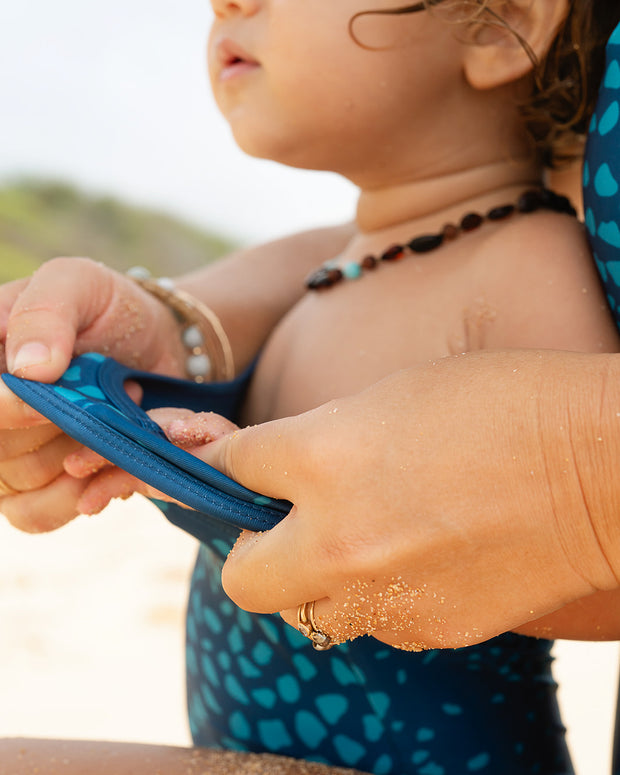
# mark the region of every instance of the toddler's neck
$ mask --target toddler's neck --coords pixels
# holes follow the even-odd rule
[[[378,188],[362,190],[358,199],[356,220],[361,232],[374,232],[407,222],[421,220],[445,212],[447,219],[453,209],[460,214],[468,209],[483,209],[511,199],[525,188],[541,185],[542,173],[538,165],[531,162],[508,161],[474,168],[435,178],[398,182]]]

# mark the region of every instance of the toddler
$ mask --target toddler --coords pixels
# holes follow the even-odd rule
[[[274,245],[247,251],[176,283],[216,309],[230,340],[238,371],[252,370],[239,422],[244,425],[302,413],[332,399],[353,394],[412,364],[479,349],[541,348],[599,352],[617,351],[619,342],[581,227],[568,200],[544,188],[546,167],[578,156],[602,69],[604,44],[620,14],[613,3],[600,0],[431,0],[397,8],[391,0],[211,0],[215,16],[210,36],[208,62],[214,96],[240,147],[250,154],[297,167],[338,172],[360,188],[355,223],[286,239]],[[394,639],[394,649],[371,637],[351,638],[379,628],[378,623],[335,614],[328,600],[317,600],[306,629],[341,645],[321,653],[308,648],[307,639],[277,616],[255,615],[236,608],[220,589],[221,566],[237,535],[227,526],[214,527],[211,541],[201,545],[193,577],[187,620],[188,707],[195,745],[270,752],[357,768],[379,775],[564,774],[572,772],[551,675],[551,641],[510,633],[483,643],[472,621],[471,647],[415,653],[416,643]],[[195,454],[209,456],[201,444],[228,427],[220,422],[213,433],[207,417],[160,411],[156,416],[174,441],[188,443]],[[113,496],[141,487],[118,471],[93,478],[80,499],[82,511],[97,511]],[[524,629],[537,635],[587,630],[589,620],[559,615]],[[65,468],[75,476],[91,476],[98,459],[85,451],[68,458]],[[364,593],[351,578],[352,595]]]

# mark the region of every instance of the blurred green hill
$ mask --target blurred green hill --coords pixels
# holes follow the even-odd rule
[[[136,265],[148,266],[154,276],[177,274],[196,268],[228,252],[234,245],[227,239],[204,231],[165,214],[129,205],[111,197],[88,194],[64,182],[54,181],[23,180],[0,185],[0,282],[28,275],[44,261],[56,256],[87,256],[122,271]]]

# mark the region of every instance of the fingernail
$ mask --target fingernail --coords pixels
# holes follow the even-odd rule
[[[45,364],[51,362],[51,352],[47,345],[37,342],[32,342],[24,345],[19,349],[10,368],[11,372],[16,372],[34,366]]]

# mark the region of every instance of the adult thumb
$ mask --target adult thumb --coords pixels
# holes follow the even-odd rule
[[[333,563],[333,554],[329,549],[338,540],[333,521],[334,509],[325,507],[339,481],[339,468],[331,463],[340,458],[341,450],[336,439],[331,439],[333,418],[337,416],[331,402],[305,413],[240,430],[207,446],[201,458],[246,487],[269,497],[287,500],[293,505],[290,513],[270,530],[257,534],[246,534],[229,556],[222,573],[224,589],[237,605],[247,610],[265,613],[290,609],[305,600],[320,599],[327,595],[334,577],[340,574],[341,568]]]
[[[20,376],[43,381],[52,381],[58,378],[66,368],[73,354],[76,338],[80,330],[87,329],[106,306],[112,293],[111,274],[90,260],[60,258],[45,263],[26,281],[20,282],[19,293],[16,297],[9,286],[0,288],[0,308],[5,322],[7,369]]]
[[[258,493],[269,497],[294,501],[298,479],[303,462],[300,458],[299,449],[302,421],[301,416],[281,419],[237,430],[205,446],[201,452],[201,456],[206,462],[242,485]]]

